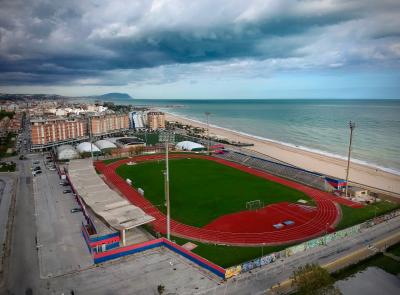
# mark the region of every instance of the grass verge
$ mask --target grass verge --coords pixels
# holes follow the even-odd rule
[[[379,216],[392,211],[396,209],[400,208],[400,204],[392,203],[394,202],[386,201],[382,200],[381,202],[375,204],[367,205],[361,208],[353,208],[342,205],[340,205],[342,212],[342,218],[336,228],[338,230],[346,228],[363,222],[376,216]]]

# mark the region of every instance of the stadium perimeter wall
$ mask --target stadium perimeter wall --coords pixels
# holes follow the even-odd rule
[[[102,251],[107,251],[116,248],[120,246],[120,237],[118,232],[116,232],[100,236],[96,236],[94,237],[89,234],[85,225],[82,222],[82,234],[88,247],[88,248],[91,253],[96,253]]]
[[[363,229],[371,227],[396,217],[400,215],[400,210],[397,210],[390,213],[377,217],[373,219],[357,225],[314,239],[310,240],[294,246],[285,249],[279,252],[274,253],[249,261],[243,263],[239,265],[227,268],[225,271],[225,279],[227,279],[235,276],[249,271],[256,268],[272,263],[281,258],[289,257],[297,253],[305,251],[320,246],[326,245],[333,241],[345,238],[354,235],[358,233]]]
[[[93,253],[94,264],[100,263],[121,257],[145,251],[151,249],[163,246],[176,253],[188,259],[196,264],[201,267],[213,273],[221,278],[225,279],[225,269],[215,264],[196,254],[191,252],[180,246],[164,238],[161,238],[149,241],[139,244],[122,247],[108,251],[104,252]]]

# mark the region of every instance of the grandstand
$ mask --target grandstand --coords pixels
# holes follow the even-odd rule
[[[287,164],[279,163],[275,161],[269,159],[265,159],[251,155],[246,154],[238,151],[229,150],[227,153],[215,155],[220,158],[221,158],[254,168],[260,170],[304,184],[321,190],[325,190],[325,179],[324,175],[309,171],[293,166]]]

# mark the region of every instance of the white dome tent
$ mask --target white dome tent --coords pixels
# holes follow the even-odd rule
[[[91,153],[93,150],[93,153],[97,153],[95,154],[101,153],[100,149],[93,143],[92,145],[90,142],[83,142],[79,144],[78,144],[76,148],[80,154]]]
[[[183,141],[176,144],[176,149],[180,150],[189,151],[203,151],[207,149],[202,145],[194,142],[188,141]]]
[[[79,158],[79,155],[73,146],[69,145],[60,145],[62,146],[58,146],[56,150],[58,160],[69,160]]]
[[[94,143],[100,150],[113,149],[117,148],[117,146],[112,142],[108,140],[106,140],[102,139],[104,140],[99,140]]]

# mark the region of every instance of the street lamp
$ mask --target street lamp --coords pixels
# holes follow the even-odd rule
[[[355,122],[350,121],[349,123],[350,133],[350,137],[348,153],[347,167],[346,172],[346,184],[345,193],[346,199],[348,196],[348,181],[350,165],[350,161],[351,149],[352,141],[353,131],[355,128]]]
[[[91,148],[91,158],[93,162],[93,148],[92,135],[91,116],[89,116],[88,119],[88,123],[89,133]]]
[[[211,113],[207,111],[206,113],[205,111],[205,114],[207,118],[207,141],[208,139],[207,145],[208,143],[207,149],[208,155],[210,152],[210,143],[209,128],[209,117]]]

